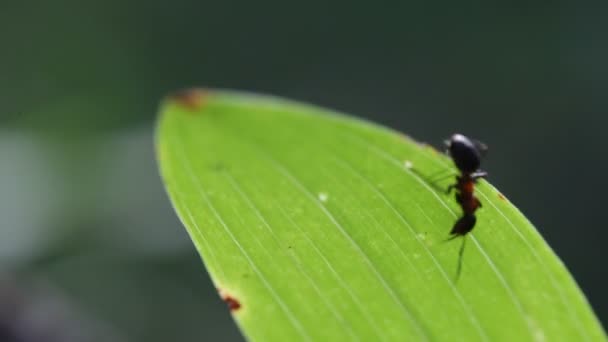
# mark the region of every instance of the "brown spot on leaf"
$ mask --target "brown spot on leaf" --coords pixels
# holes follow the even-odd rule
[[[230,296],[227,296],[223,297],[224,302],[228,305],[229,310],[232,312],[237,310],[241,308],[241,304],[240,303],[237,299]]]
[[[501,193],[498,193],[498,198],[502,200],[506,200],[505,196]]]
[[[238,310],[242,307],[241,303],[233,296],[219,289],[218,290],[218,291],[222,299],[227,305],[230,311],[234,312]]]
[[[170,99],[174,101],[180,105],[192,111],[200,110],[205,104],[210,92],[207,90],[199,88],[192,88],[178,91],[170,95]]]

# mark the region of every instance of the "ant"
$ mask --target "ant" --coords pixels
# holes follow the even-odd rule
[[[487,150],[487,146],[481,142],[473,140],[461,134],[454,134],[446,141],[447,151],[460,173],[456,178],[456,183],[449,186],[447,190],[448,195],[454,188],[456,191],[456,200],[461,207],[463,214],[456,222],[450,232],[451,237],[446,241],[449,241],[458,237],[463,237],[463,242],[460,249],[456,280],[459,278],[462,266],[462,258],[465,246],[466,236],[474,228],[476,221],[475,211],[483,206],[478,198],[474,195],[474,185],[479,178],[483,178],[487,176],[486,172],[479,169],[482,158]]]

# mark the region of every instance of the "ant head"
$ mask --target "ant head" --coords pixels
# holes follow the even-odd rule
[[[482,143],[472,140],[461,134],[454,134],[446,142],[449,154],[459,170],[463,173],[470,174],[478,170],[480,166],[482,154],[487,150],[487,147]]]

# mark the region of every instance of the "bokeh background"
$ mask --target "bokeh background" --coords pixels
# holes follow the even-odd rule
[[[437,146],[453,132],[462,132],[486,142],[491,147],[485,166],[493,183],[532,220],[576,278],[603,323],[608,321],[608,293],[605,201],[608,145],[605,129],[608,119],[608,2],[547,2],[511,1],[507,3],[443,1],[390,3],[306,1],[95,1],[69,0],[32,2],[0,1],[0,341],[237,341],[243,339],[217,295],[191,243],[172,210],[160,182],[154,157],[153,132],[158,101],[169,91],[194,85],[265,92],[330,107],[381,123]]]

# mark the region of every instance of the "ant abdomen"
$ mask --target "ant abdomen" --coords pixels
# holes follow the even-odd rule
[[[464,236],[472,230],[475,225],[476,221],[476,216],[473,214],[464,214],[454,225],[450,233],[455,236]]]

